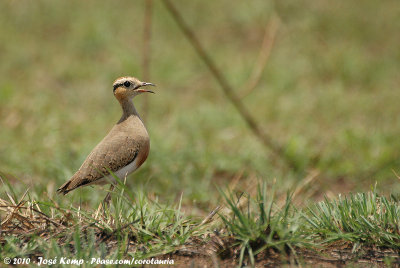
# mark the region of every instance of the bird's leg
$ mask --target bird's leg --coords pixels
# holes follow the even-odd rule
[[[113,190],[115,185],[111,184],[110,188],[106,196],[102,202],[100,203],[96,213],[96,219],[102,210],[103,212],[103,217],[105,214],[105,210],[107,205],[108,206],[111,199],[111,193]]]
[[[103,201],[104,206],[104,208],[107,204],[108,206],[111,199],[111,192],[112,192],[114,188],[114,184],[112,184],[111,183],[110,188],[106,196]]]

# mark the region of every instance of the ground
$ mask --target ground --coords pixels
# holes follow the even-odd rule
[[[23,0],[0,2],[0,216],[1,222],[0,259],[17,257],[69,257],[150,258],[156,256],[172,256],[181,264],[231,266],[235,264],[264,265],[321,264],[334,266],[398,265],[399,229],[400,120],[399,91],[400,44],[399,6],[397,1],[389,0],[376,5],[375,1],[337,1],[330,4],[306,0],[281,2],[260,0],[239,2],[220,0],[207,3],[178,0],[171,1],[187,25],[247,113],[244,118],[205,62],[195,49],[163,1],[73,1],[64,2]],[[119,184],[109,207],[98,208],[107,192],[106,188],[85,187],[62,197],[55,190],[74,174],[90,151],[107,133],[120,117],[120,108],[112,93],[112,81],[127,74],[157,84],[154,95],[136,97],[134,102],[149,132],[151,145],[149,157],[142,167]],[[210,242],[214,244],[216,257],[206,250]],[[145,17],[151,2],[151,26]]]

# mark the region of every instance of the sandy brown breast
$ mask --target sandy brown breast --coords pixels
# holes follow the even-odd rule
[[[146,159],[148,155],[150,147],[150,140],[146,129],[138,116],[132,115],[116,124],[102,141],[93,149],[77,172],[73,175],[71,179],[59,188],[57,191],[64,194],[78,187],[93,184],[99,184],[110,183],[105,179],[110,174],[109,170],[116,174],[122,169],[126,170],[126,174],[121,176],[125,176],[141,166]],[[123,168],[129,166],[129,168]]]

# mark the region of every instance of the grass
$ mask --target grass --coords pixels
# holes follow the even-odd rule
[[[254,201],[250,196],[245,197],[245,201],[241,202],[242,195],[237,200],[232,193],[228,194],[221,192],[231,212],[228,217],[220,215],[225,225],[229,235],[233,237],[240,249],[239,262],[240,268],[243,263],[245,252],[247,253],[250,260],[251,265],[255,265],[254,256],[262,252],[267,248],[274,248],[282,252],[288,250],[292,253],[296,254],[294,247],[304,246],[308,244],[307,236],[304,236],[300,227],[302,226],[300,219],[301,217],[299,213],[295,213],[291,201],[291,196],[288,195],[284,204],[279,208],[275,208],[274,191],[268,192],[266,184],[258,185],[257,195]]]
[[[244,264],[254,266],[264,253],[270,250],[279,256],[293,256],[296,263],[304,261],[299,257],[305,249],[313,251],[317,259],[317,250],[334,247],[336,242],[347,242],[353,253],[369,247],[393,250],[386,253],[386,261],[396,261],[396,257],[389,259],[400,248],[399,217],[400,206],[395,198],[386,198],[375,191],[350,195],[331,200],[327,199],[318,203],[304,207],[299,207],[293,204],[293,194],[287,194],[285,199],[276,199],[275,190],[264,183],[259,183],[255,198],[245,192],[237,193],[220,191],[224,201],[217,217],[214,212],[202,221],[188,217],[182,212],[181,201],[175,206],[167,206],[143,196],[142,191],[134,194],[122,183],[113,194],[111,204],[101,209],[93,210],[73,206],[61,207],[53,201],[34,201],[26,194],[18,201],[12,197],[12,190],[9,189],[8,201],[0,199],[0,208],[7,215],[2,224],[1,258],[29,258],[37,263],[44,258],[53,260],[57,258],[84,260],[83,267],[94,267],[89,261],[96,259],[128,260],[132,259],[141,260],[153,258],[172,259],[181,254],[204,254],[214,252],[223,259],[230,258],[236,259],[240,268]]]
[[[296,255],[296,250],[303,248],[328,248],[338,241],[347,242],[352,246],[354,251],[367,247],[388,248],[396,251],[400,248],[399,215],[400,206],[397,199],[393,197],[387,198],[378,194],[375,189],[371,192],[352,194],[344,197],[340,195],[335,199],[331,200],[327,198],[323,201],[303,208],[299,208],[293,205],[291,195],[288,194],[284,203],[278,206],[274,197],[273,189],[268,192],[265,184],[259,184],[256,198],[246,197],[244,203],[240,201],[242,194],[238,199],[231,194],[222,193],[227,205],[231,212],[229,217],[220,215],[226,227],[228,235],[232,237],[240,249],[239,266],[242,266],[245,252],[249,255],[250,263],[255,264],[254,256],[269,248],[275,248],[281,252]]]
[[[312,231],[320,236],[326,242],[330,242],[340,240],[346,240],[354,243],[355,248],[361,244],[373,245],[393,248],[397,249],[400,247],[399,216],[400,208],[397,200],[392,198],[385,198],[374,191],[372,192],[353,194],[349,196],[343,197],[339,195],[338,200],[325,200],[309,208],[307,220],[312,227]]]
[[[16,226],[25,220],[15,215],[37,218],[39,229],[22,225],[27,235],[1,236],[2,256],[28,256],[49,251],[49,256],[118,257],[125,255],[126,245],[130,243],[127,253],[142,258],[168,253],[172,254],[180,248],[219,240],[213,229],[219,229],[223,241],[229,237],[235,244],[232,255],[246,264],[261,249],[265,252],[276,251],[283,255],[313,246],[328,248],[342,241],[356,248],[377,245],[393,249],[398,249],[398,218],[396,198],[400,189],[396,175],[400,166],[400,129],[398,97],[399,43],[398,2],[390,0],[378,5],[370,0],[361,5],[356,1],[341,1],[329,4],[310,1],[271,2],[260,0],[233,4],[226,0],[213,1],[207,4],[175,0],[176,5],[235,90],[241,94],[257,60],[265,29],[271,18],[278,18],[279,25],[271,53],[258,85],[243,101],[265,131],[285,148],[285,153],[303,167],[313,164],[310,170],[293,171],[276,164],[273,156],[255,138],[233,108],[161,3],[154,1],[151,49],[151,81],[158,85],[156,94],[148,97],[150,110],[144,111],[142,95],[135,100],[138,112],[146,118],[145,123],[151,138],[151,151],[147,161],[113,196],[113,202],[106,215],[96,218],[96,209],[107,192],[89,187],[77,190],[65,197],[56,195],[55,190],[73,174],[91,150],[119,118],[120,110],[112,95],[111,82],[121,75],[141,76],[144,1],[72,1],[61,3],[47,0],[33,1],[0,1],[0,175],[4,183],[0,187],[0,199],[4,201],[0,216],[3,223],[20,201],[28,208],[33,207],[46,215],[20,208],[12,218]],[[85,245],[92,244],[111,233],[112,249],[102,242],[91,251],[84,250]],[[200,223],[216,206],[226,205],[206,225]],[[57,224],[68,223],[56,239],[44,231],[55,232]],[[311,182],[301,186],[308,174],[316,170],[318,174]],[[127,243],[134,236],[138,241]],[[376,181],[376,189],[369,191]],[[87,233],[81,231],[87,225]]]
[[[93,258],[112,259],[144,259],[167,254],[182,246],[190,240],[195,238],[206,232],[196,221],[184,215],[181,210],[180,203],[176,207],[163,205],[142,195],[142,192],[134,193],[125,191],[127,187],[121,187],[113,196],[110,206],[97,210],[85,210],[80,207],[59,207],[57,203],[49,201],[23,200],[16,203],[10,194],[9,201],[2,200],[2,210],[6,211],[7,218],[2,225],[2,232],[13,232],[17,236],[6,236],[1,247],[1,258],[29,257],[39,260],[39,256],[51,259],[62,256],[66,258],[74,258],[88,260]]]

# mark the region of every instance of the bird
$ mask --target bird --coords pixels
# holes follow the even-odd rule
[[[118,122],[114,125],[110,131],[96,147],[92,150],[76,173],[66,182],[62,186],[58,188],[57,192],[64,195],[79,187],[94,185],[100,185],[111,184],[110,190],[105,199],[110,198],[109,194],[113,189],[117,181],[113,175],[117,176],[121,180],[137,169],[144,163],[148,156],[150,148],[150,140],[146,128],[133,103],[133,98],[138,95],[144,93],[155,93],[152,91],[141,87],[148,86],[155,86],[155,84],[147,82],[142,82],[134,77],[125,76],[115,80],[113,84],[113,92],[114,96],[118,101],[122,109],[122,115]]]

